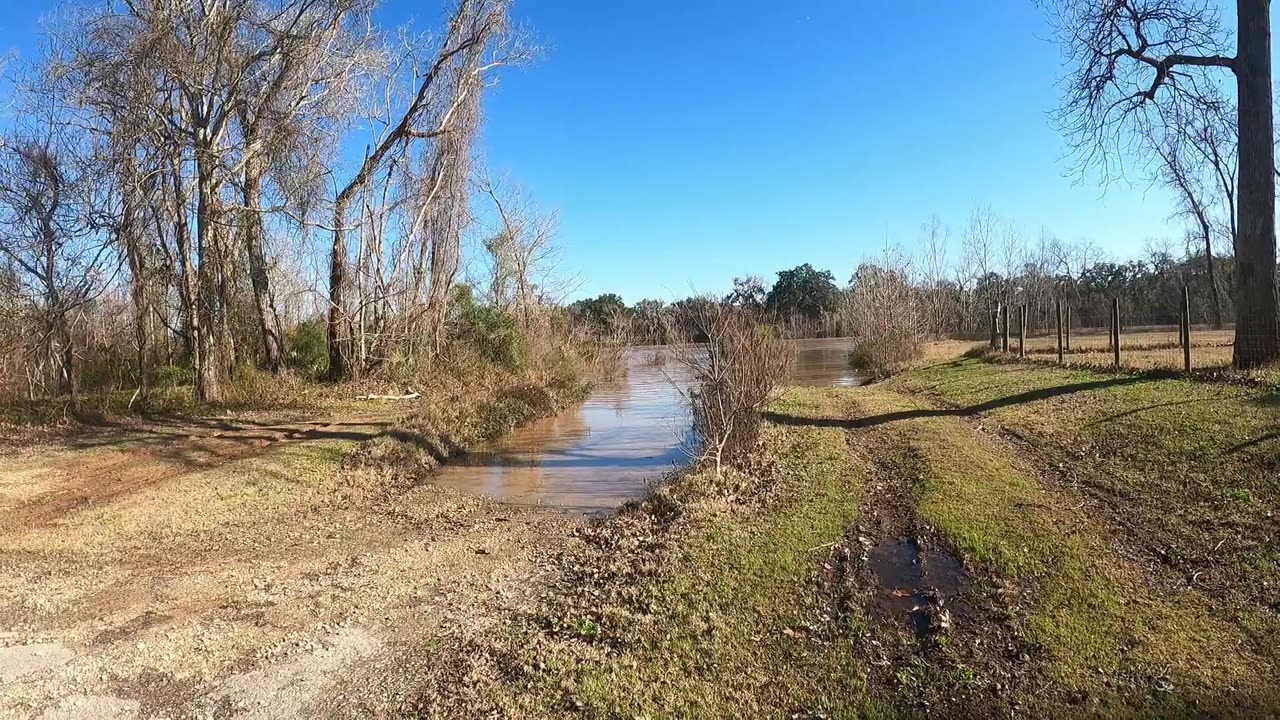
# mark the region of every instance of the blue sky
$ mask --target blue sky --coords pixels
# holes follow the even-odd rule
[[[958,234],[973,206],[987,203],[1034,238],[1042,225],[1066,239],[1092,239],[1118,257],[1139,255],[1149,236],[1181,237],[1181,230],[1165,222],[1173,202],[1165,191],[1142,182],[1101,185],[1073,177],[1048,113],[1056,106],[1059,57],[1041,13],[1027,0],[883,4],[864,0],[814,0],[801,4],[756,0],[666,0],[606,2],[595,0],[517,0],[517,14],[548,49],[539,63],[507,73],[487,104],[483,152],[492,169],[520,181],[542,206],[559,210],[566,267],[580,272],[585,280],[577,296],[618,291],[629,303],[647,297],[670,300],[697,291],[724,291],[735,275],[765,275],[806,262],[832,270],[841,282],[889,239],[911,246],[927,217],[937,212]],[[56,4],[29,2],[0,8],[0,45],[28,53],[41,17]],[[381,17],[390,24],[417,14],[421,26],[441,18],[440,9],[419,0],[386,0]]]
[[[616,291],[629,301],[687,295],[689,288],[720,291],[738,274],[772,274],[804,262],[831,269],[842,282],[889,237],[910,245],[931,213],[937,213],[958,232],[974,205],[985,202],[1034,237],[1042,224],[1065,238],[1091,238],[1121,257],[1141,253],[1146,237],[1182,234],[1165,222],[1172,200],[1159,188],[1077,182],[1063,156],[1064,144],[1047,116],[1057,103],[1058,54],[1041,13],[1028,0],[928,3],[875,3],[863,0],[813,0],[807,3],[711,0],[606,3],[546,0],[525,3],[521,11],[550,47],[542,63],[506,76],[490,104],[486,143],[489,162],[525,181],[541,202],[560,210],[568,263],[580,267],[588,280],[581,294]]]

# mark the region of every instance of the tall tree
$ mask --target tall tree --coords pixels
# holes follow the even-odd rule
[[[232,175],[240,185],[240,241],[246,253],[262,346],[263,364],[272,371],[280,370],[284,354],[282,325],[276,305],[267,253],[264,217],[272,211],[264,205],[264,180],[273,175],[282,200],[304,206],[311,200],[297,195],[313,186],[294,178],[300,167],[315,166],[314,150],[332,146],[330,126],[343,120],[356,93],[355,80],[373,52],[367,23],[370,0],[337,0],[325,2],[292,1],[273,12],[253,14],[244,22],[246,43],[255,48],[237,106],[238,152]]]
[[[56,144],[58,139],[51,134],[41,138],[17,137],[0,149],[0,259],[8,260],[21,282],[37,323],[44,361],[36,364],[49,368],[57,391],[69,395],[76,395],[75,343],[72,326],[72,314],[91,300],[102,285],[101,271],[111,259],[109,237],[95,223],[94,167],[90,160]]]
[[[766,299],[766,308],[783,319],[798,316],[811,320],[819,318],[824,313],[833,311],[840,305],[840,292],[835,283],[834,275],[829,270],[816,270],[809,262],[792,269],[778,272],[776,281]]]
[[[415,234],[426,230],[432,233],[432,241],[446,244],[431,255],[433,269],[451,282],[457,266],[454,238],[460,234],[460,218],[437,205],[462,202],[459,192],[441,192],[465,186],[471,129],[478,111],[477,98],[487,72],[514,59],[519,53],[507,52],[487,57],[503,40],[508,27],[506,0],[458,0],[443,39],[430,54],[425,48],[411,47],[406,65],[413,69],[414,87],[404,106],[387,114],[385,126],[347,183],[341,186],[334,199],[330,256],[328,331],[329,377],[335,381],[350,377],[353,373],[349,347],[352,339],[348,310],[348,211],[358,195],[366,190],[391,159],[417,143],[433,141],[429,173],[417,200],[420,211],[408,232]],[[447,284],[431,312],[442,320],[447,299]]]
[[[1058,0],[1051,5],[1069,63],[1061,114],[1063,127],[1072,140],[1083,163],[1109,167],[1142,138],[1160,134],[1152,129],[1188,114],[1189,109],[1219,96],[1213,69],[1231,69],[1236,81],[1238,144],[1238,232],[1235,252],[1236,323],[1234,361],[1237,368],[1252,368],[1280,360],[1280,309],[1277,305],[1274,141],[1269,0],[1236,0],[1236,54],[1230,56],[1228,37],[1215,7],[1201,0]]]

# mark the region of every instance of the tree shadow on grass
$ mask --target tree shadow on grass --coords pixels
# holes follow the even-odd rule
[[[766,420],[780,425],[855,428],[872,427],[898,421],[935,417],[947,417],[975,415],[1005,407],[1024,404],[1072,394],[1131,384],[1146,381],[1145,377],[1118,377],[1102,380],[1069,384],[1033,390],[995,399],[966,407],[937,409],[931,408],[891,412],[862,418],[814,418],[767,411],[763,415]]]
[[[1251,439],[1235,445],[1222,453],[1223,456],[1235,455],[1252,448],[1276,439],[1280,439],[1280,428],[1266,433],[1256,438]]]

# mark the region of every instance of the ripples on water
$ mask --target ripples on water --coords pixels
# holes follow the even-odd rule
[[[662,348],[638,348],[628,353],[628,374],[620,383],[597,388],[583,405],[554,417],[537,421],[504,437],[482,451],[473,452],[441,468],[431,481],[512,503],[553,505],[572,512],[602,513],[644,495],[652,483],[688,460],[689,420],[680,391],[690,383],[683,367],[673,361],[659,367],[646,361]],[[794,340],[798,352],[790,384],[824,386],[856,384],[860,379],[847,367],[848,340]]]

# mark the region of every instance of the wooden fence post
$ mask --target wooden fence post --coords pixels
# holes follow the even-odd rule
[[[1179,297],[1178,334],[1179,332],[1178,343],[1178,348],[1182,348],[1186,346],[1187,342],[1186,331],[1183,315],[1184,305],[1184,298],[1180,292]]]
[[[1121,363],[1120,342],[1120,303],[1119,298],[1113,298],[1112,309],[1112,344],[1114,367],[1119,368]]]
[[[1018,353],[1020,358],[1025,357],[1025,348],[1027,325],[1027,305],[1024,303],[1019,306],[1019,322],[1020,324]]]
[[[1057,351],[1057,360],[1059,364],[1064,364],[1063,333],[1063,310],[1061,300],[1055,301],[1056,329]]]
[[[1070,305],[1068,304],[1065,309],[1065,350],[1070,353],[1071,347],[1072,310]]]
[[[1190,311],[1189,290],[1187,286],[1184,286],[1183,290],[1181,319],[1182,323],[1183,337],[1183,357],[1184,371],[1189,374],[1192,370],[1191,343],[1191,332]]]
[[[1007,353],[1009,349],[1009,338],[1010,332],[1008,306],[1007,304],[1002,304],[1001,307],[1002,330],[1001,351]]]
[[[999,304],[997,307],[991,311],[990,340],[990,348],[993,350],[999,350]]]

